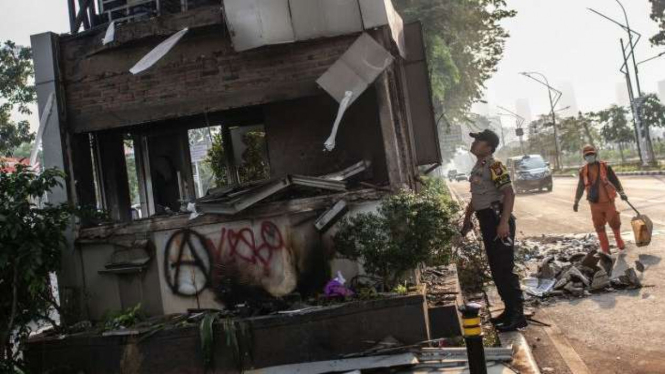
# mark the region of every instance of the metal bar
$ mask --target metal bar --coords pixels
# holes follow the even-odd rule
[[[84,30],[87,30],[91,28],[90,21],[88,13],[88,9],[90,1],[91,0],[78,0],[79,6],[79,15],[83,16],[81,17],[84,28]],[[78,21],[78,16],[77,19]]]
[[[75,34],[77,30],[75,27],[76,21],[76,5],[74,0],[67,0],[68,4],[68,10],[70,26],[70,30],[72,34]]]

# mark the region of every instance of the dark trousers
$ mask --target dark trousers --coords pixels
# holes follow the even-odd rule
[[[497,288],[498,292],[506,307],[506,310],[519,310],[521,313],[523,306],[523,297],[518,276],[514,272],[515,263],[514,258],[514,241],[516,230],[516,226],[514,216],[509,219],[510,235],[513,244],[509,245],[504,244],[501,239],[497,239],[497,229],[500,222],[500,217],[491,209],[485,209],[476,212],[483,238],[483,240],[492,277]]]

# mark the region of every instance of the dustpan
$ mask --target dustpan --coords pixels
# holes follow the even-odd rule
[[[653,229],[653,224],[649,217],[645,215],[640,213],[630,202],[626,200],[626,203],[635,211],[637,215],[631,220],[631,224],[635,238],[635,242],[638,247],[648,246],[651,241]]]

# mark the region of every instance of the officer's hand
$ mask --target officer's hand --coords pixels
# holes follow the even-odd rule
[[[576,202],[573,207],[574,212],[578,212],[579,206],[580,205]]]
[[[621,193],[620,191],[620,196],[623,201],[628,201],[628,198],[626,194],[624,194],[626,193],[622,191]]]
[[[510,228],[508,223],[506,222],[501,222],[498,227],[497,230],[497,237],[501,239],[503,239],[509,236],[510,234]]]

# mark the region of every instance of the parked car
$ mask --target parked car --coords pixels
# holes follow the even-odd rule
[[[552,175],[549,162],[545,161],[541,155],[524,155],[526,156],[513,157],[508,159],[507,166],[512,180],[515,187],[516,192],[524,192],[534,190],[542,191],[544,189],[551,192],[553,188],[553,184]]]
[[[451,182],[456,179],[456,177],[458,173],[456,169],[452,169],[448,171],[448,178],[450,182]]]
[[[464,173],[458,173],[455,178],[455,180],[459,182],[462,181],[468,181],[468,176]]]

